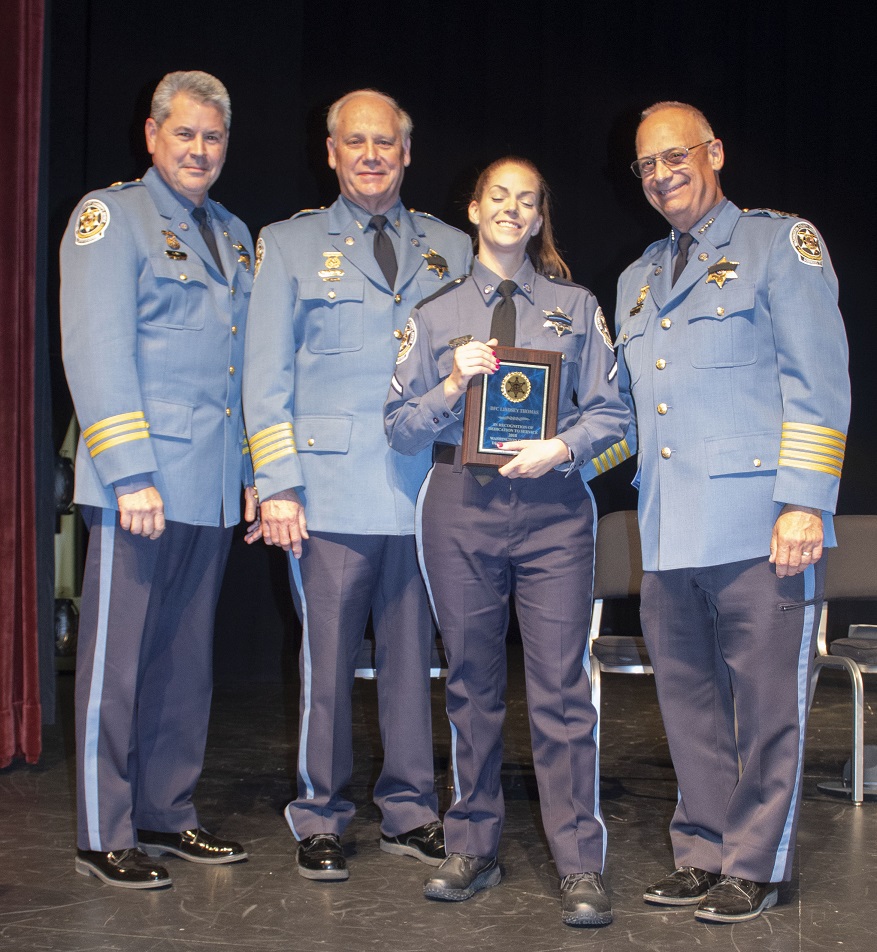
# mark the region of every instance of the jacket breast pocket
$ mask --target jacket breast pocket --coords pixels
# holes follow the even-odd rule
[[[209,279],[205,268],[200,259],[192,257],[182,260],[171,259],[162,254],[150,256],[149,263],[154,281],[151,285],[153,292],[148,292],[142,306],[148,324],[169,328],[196,330],[203,328],[205,321],[205,309],[208,304]]]
[[[307,348],[311,353],[320,354],[342,353],[361,350],[363,346],[364,317],[363,312],[364,280],[343,280],[336,282],[325,282],[319,279],[306,279],[300,283],[300,299],[304,314],[305,340]]]
[[[757,357],[756,336],[754,324],[755,289],[753,285],[741,285],[735,281],[726,284],[722,289],[713,284],[703,288],[697,298],[690,301],[692,314],[689,319],[691,365],[696,368],[714,368],[742,366],[754,363]]]

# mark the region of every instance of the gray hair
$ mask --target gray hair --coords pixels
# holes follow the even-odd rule
[[[362,96],[371,96],[381,100],[391,107],[395,114],[399,124],[401,137],[404,144],[409,145],[413,128],[413,122],[409,114],[401,108],[397,101],[390,96],[377,90],[367,88],[352,91],[338,99],[330,106],[327,116],[327,126],[330,137],[335,138],[340,113],[344,106],[353,99]]]
[[[702,134],[709,139],[714,139],[715,135],[710,125],[703,112],[697,108],[689,104],[676,101],[662,101],[654,104],[641,112],[640,119],[642,121],[654,114],[667,109],[677,109],[686,112],[694,118],[701,129]]]
[[[226,131],[230,131],[231,117],[230,98],[227,89],[220,80],[208,73],[196,71],[177,71],[166,74],[158,85],[153,95],[151,105],[151,117],[160,127],[170,114],[174,97],[179,94],[183,94],[201,103],[215,107],[221,114]]]

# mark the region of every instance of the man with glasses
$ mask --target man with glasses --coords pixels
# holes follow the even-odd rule
[[[620,389],[636,415],[625,441],[594,461],[599,472],[635,452],[644,568],[641,615],[680,793],[670,829],[676,870],[647,889],[644,900],[669,906],[694,904],[696,919],[731,923],[753,918],[777,902],[777,884],[790,878],[800,797],[809,669],[823,594],[823,548],[835,544],[832,522],[844,452],[849,406],[846,339],[837,303],[837,280],[819,235],[810,223],[769,209],[741,210],[723,196],[718,174],[724,163],[724,148],[699,110],[679,102],[661,102],[643,112],[636,139],[637,159],[632,165],[648,200],[672,226],[670,235],[653,244],[620,277],[616,309]]]

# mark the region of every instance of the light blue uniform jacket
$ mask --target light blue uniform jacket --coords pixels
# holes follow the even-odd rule
[[[219,223],[218,247],[227,279],[221,275],[189,211],[153,168],[142,179],[88,194],[71,217],[61,245],[61,305],[64,366],[82,432],[77,453],[75,502],[98,507],[118,508],[112,483],[147,472],[163,498],[166,519],[194,525],[234,525],[239,521],[241,486],[252,481],[241,411],[241,377],[247,308],[252,282],[252,239],[244,223],[209,198],[204,205]]]
[[[767,556],[775,520],[785,502],[824,511],[826,545],[835,545],[832,521],[844,452],[850,405],[846,336],[837,304],[837,280],[821,240],[809,222],[766,210],[743,211],[725,201],[691,230],[697,239],[678,283],[671,288],[673,236],[655,243],[620,276],[616,320],[620,392],[636,413],[625,441],[593,461],[599,473],[635,452],[638,456],[639,519],[646,570],[709,566]]]
[[[369,221],[364,211],[358,218],[340,197],[330,208],[302,213],[262,230],[257,248],[258,265],[249,318],[244,389],[244,405],[258,491],[263,500],[282,490],[297,488],[304,504],[309,529],[323,532],[394,535],[413,534],[416,495],[432,460],[428,449],[414,457],[404,457],[389,448],[383,430],[383,405],[408,314],[419,301],[468,271],[472,259],[471,242],[465,234],[425,214],[408,212],[399,206],[388,214],[401,238],[397,247],[398,275],[391,290],[373,256],[373,232],[363,232]]]

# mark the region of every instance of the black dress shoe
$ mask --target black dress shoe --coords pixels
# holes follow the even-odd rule
[[[613,920],[610,900],[607,895],[600,874],[595,871],[568,875],[561,881],[562,922],[571,926],[604,926],[610,924]]]
[[[166,869],[154,863],[138,848],[128,848],[123,850],[106,852],[83,850],[77,850],[75,870],[82,875],[92,875],[109,885],[125,888],[136,889],[160,888],[172,885],[172,881]]]
[[[299,842],[297,852],[297,866],[299,874],[307,879],[329,881],[341,881],[349,879],[349,874],[339,838],[336,834],[321,833],[305,838]]]
[[[443,827],[441,821],[436,820],[395,837],[389,837],[382,835],[380,842],[380,849],[385,852],[393,854],[410,856],[430,866],[439,866],[446,858]]]
[[[169,853],[191,862],[211,865],[226,864],[246,860],[248,855],[240,843],[229,840],[221,839],[200,828],[173,833],[144,830],[138,830],[138,844],[148,856],[155,857]]]
[[[720,874],[711,873],[699,868],[690,866],[682,866],[649,887],[642,896],[646,902],[664,905],[682,905],[697,904],[720,879]]]
[[[731,876],[723,876],[716,885],[712,887],[695,911],[695,918],[705,921],[724,922],[738,922],[754,919],[763,911],[776,905],[778,894],[776,884],[755,882],[750,880]]]
[[[426,879],[424,886],[424,896],[429,899],[449,901],[462,901],[470,898],[475,892],[499,884],[502,875],[496,857],[482,857],[452,852],[441,865],[438,872]]]

